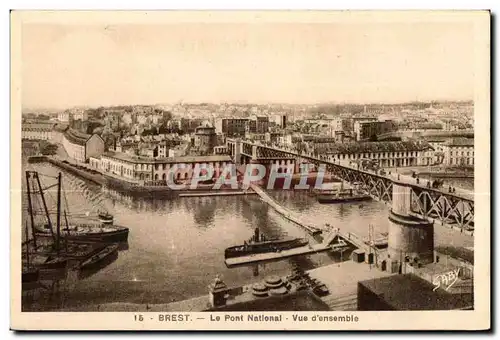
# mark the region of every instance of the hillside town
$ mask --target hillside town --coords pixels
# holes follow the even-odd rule
[[[215,162],[226,162],[227,148],[226,141],[233,138],[329,158],[339,163],[349,165],[351,161],[370,160],[365,166],[376,164],[379,169],[424,166],[428,167],[474,169],[474,149],[473,132],[474,110],[472,102],[431,102],[419,103],[372,105],[288,105],[186,104],[143,106],[124,106],[89,108],[77,107],[58,112],[30,111],[23,113],[22,130],[22,140],[37,140],[49,142],[39,151],[43,154],[63,154],[71,161],[84,164],[101,171],[110,171],[115,175],[125,179],[139,182],[164,181],[166,175],[150,170],[152,164],[181,163],[188,158],[194,162],[203,163],[208,160]],[[124,169],[123,164],[130,164],[129,169]],[[64,151],[57,151],[54,144]]]

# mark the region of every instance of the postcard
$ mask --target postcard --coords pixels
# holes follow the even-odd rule
[[[11,15],[11,329],[17,330],[487,330],[490,326],[490,12],[482,11],[13,11]]]

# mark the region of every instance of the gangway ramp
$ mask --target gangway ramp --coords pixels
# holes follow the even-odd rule
[[[306,230],[310,235],[314,235],[319,233],[323,231],[323,229],[317,227],[303,221],[299,217],[295,215],[295,213],[284,207],[278,203],[272,198],[262,189],[258,186],[254,184],[250,184],[250,187],[259,195],[261,199],[272,207],[276,211],[284,217],[290,221],[296,224]]]

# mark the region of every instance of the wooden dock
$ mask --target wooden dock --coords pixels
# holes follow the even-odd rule
[[[304,221],[293,212],[282,206],[268,195],[262,188],[254,184],[250,184],[250,188],[259,195],[262,200],[270,205],[276,211],[285,218],[299,226],[311,235],[315,235],[320,231],[324,236],[322,244],[311,245],[275,253],[269,253],[257,254],[241,257],[229,259],[226,260],[226,266],[231,266],[240,265],[264,261],[270,261],[295,256],[305,255],[332,250],[332,247],[341,246],[341,242],[346,242],[354,247],[363,251],[368,254],[371,253],[377,253],[377,249],[366,243],[364,239],[353,233],[349,232],[341,232],[339,228],[322,228],[308,223]],[[333,244],[336,239],[337,243]]]

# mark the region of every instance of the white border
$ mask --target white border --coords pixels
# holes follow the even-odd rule
[[[167,8],[188,9],[294,9],[493,9],[493,13],[497,12],[498,1],[450,1],[442,2],[424,0],[420,1],[407,1],[403,2],[383,1],[338,1],[334,3],[311,0],[305,2],[289,1],[278,3],[270,1],[253,0],[255,1],[238,1],[238,6],[234,2],[224,1],[212,1],[209,5],[202,1],[170,1]],[[2,2],[2,34],[0,34],[4,47],[9,45],[9,8],[24,9],[143,9],[165,8],[163,3],[147,0],[136,2],[123,0],[119,1],[107,1],[105,4],[101,1],[92,0],[88,1],[75,1],[69,2],[61,1],[45,1],[42,6],[38,1],[6,1]],[[1,125],[5,132],[0,135],[3,140],[2,148],[8,155],[11,149],[6,146],[10,144],[9,97],[10,80],[5,77],[5,86],[2,97],[6,113],[2,117],[3,121]],[[5,217],[10,216],[10,193],[9,168],[1,167],[3,196],[0,206]],[[2,305],[4,309],[3,313],[5,325],[3,329],[9,329],[10,309],[10,290],[8,286],[10,280],[1,280],[4,296]],[[3,241],[3,258],[10,258],[9,249],[10,245],[8,233],[10,221],[7,217],[3,229],[4,234]],[[8,49],[4,48],[4,54],[5,75],[9,74],[9,65],[10,53]],[[496,91],[491,97],[500,98]],[[7,336],[13,336],[12,332]],[[497,73],[491,75],[493,78]]]

